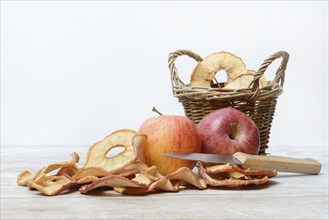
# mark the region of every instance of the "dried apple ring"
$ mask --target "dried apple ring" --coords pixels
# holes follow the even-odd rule
[[[79,168],[75,165],[71,166],[65,167],[60,168],[58,172],[57,171],[56,176],[60,176],[66,174],[70,176],[71,177],[73,177],[79,170]]]
[[[98,167],[102,168],[108,172],[113,173],[119,172],[129,165],[133,163],[137,160],[137,154],[136,149],[142,142],[146,140],[146,135],[139,134],[132,130],[124,129],[113,132],[109,135],[103,140],[93,145],[89,150],[87,156],[86,162],[83,168],[92,167]],[[116,155],[109,157],[105,156],[109,151],[116,147],[125,147],[124,151],[123,151]]]
[[[136,161],[136,162],[126,167],[122,170],[114,174],[131,179],[133,179],[136,175],[137,174],[149,168],[146,164],[142,163],[143,162]]]
[[[235,165],[227,163],[228,164],[220,164],[208,166],[205,166],[206,172],[209,174],[214,174],[228,172],[235,172],[248,176],[263,176],[265,175],[269,177],[269,178],[274,177],[277,175],[277,171],[273,170],[267,170],[261,169],[263,170],[257,169],[259,170],[251,169],[243,169]]]
[[[125,174],[130,172],[133,173],[137,173],[143,170],[145,170],[149,168],[146,164],[145,164],[141,162],[137,161],[132,164],[126,167],[121,171],[117,173],[114,173],[118,175],[122,174],[125,175]]]
[[[149,192],[156,189],[166,191],[178,191],[179,189],[179,184],[175,184],[173,185],[169,178],[167,176],[163,176],[160,172],[158,168],[155,166],[153,166],[143,172],[150,180],[155,181],[149,186],[148,191]]]
[[[217,72],[221,70],[225,70],[227,74],[227,81],[228,83],[234,80],[238,76],[242,74],[247,74],[248,72],[245,64],[242,59],[228,52],[223,51],[221,52],[213,53],[197,64],[192,73],[190,83],[192,87],[198,86],[205,87],[210,87],[210,84],[214,77]]]
[[[258,178],[242,179],[231,178],[225,179],[221,179],[213,178],[209,175],[205,173],[201,174],[204,179],[209,186],[221,186],[232,187],[236,187],[253,184],[254,185],[258,185],[266,183],[268,181],[268,177],[266,176],[261,177],[263,178]]]
[[[207,187],[207,185],[203,179],[199,177],[190,169],[186,167],[181,167],[176,171],[172,173],[167,175],[166,177],[171,180],[174,179],[174,180],[178,180],[185,183],[192,185],[200,189],[206,189]]]
[[[145,194],[155,190],[172,191],[178,191],[180,183],[177,181],[172,181],[175,183],[173,183],[166,177],[162,175],[161,174],[156,166],[153,166],[141,172],[136,178],[132,179],[134,181],[145,184],[145,187],[140,188],[132,187],[114,186],[114,191],[124,194],[136,195]]]
[[[76,152],[72,152],[74,153],[71,153],[72,160],[70,161],[66,161],[58,163],[54,163],[46,166],[41,169],[38,171],[33,175],[28,171],[26,170],[21,172],[18,176],[17,181],[18,185],[25,186],[29,186],[29,183],[34,181],[40,178],[44,175],[53,171],[60,168],[72,167],[76,166],[74,165],[79,162],[79,156]]]
[[[256,185],[263,184],[267,182],[269,178],[276,174],[276,171],[266,170],[245,170],[231,164],[217,165],[212,166],[207,169],[205,168],[203,163],[200,163],[198,172],[199,174],[209,186],[217,186],[236,187],[253,184]],[[268,174],[269,176],[265,175]]]
[[[78,185],[90,183],[94,181],[99,179],[99,177],[90,175],[91,176],[86,176],[78,180],[77,179],[77,183]]]
[[[126,187],[121,187],[117,186],[113,188],[114,190],[115,191],[119,193],[131,195],[139,195],[146,194],[153,191],[158,190],[174,192],[176,192],[179,190],[180,182],[178,181],[174,181],[172,182],[170,181],[166,178],[162,178],[152,183],[146,188]]]
[[[105,186],[110,187],[117,187],[115,186],[122,187],[147,187],[147,184],[132,180],[116,175],[109,174],[107,176],[97,179],[90,184],[82,186],[79,190],[82,193],[86,193],[96,188]]]
[[[76,180],[78,180],[88,176],[91,176],[102,177],[107,175],[110,174],[109,172],[104,169],[100,167],[87,167],[79,170],[73,177]]]
[[[31,184],[31,188],[35,188],[36,189],[43,194],[49,196],[57,195],[64,191],[69,189],[73,186],[76,185],[76,181],[74,180],[69,176],[65,174],[61,176],[51,176],[47,177],[44,173],[40,179],[36,182],[32,182]]]
[[[182,183],[186,183],[194,186],[200,189],[204,189],[207,188],[207,184],[203,179],[199,177],[190,169],[186,167],[180,168],[174,172],[165,176],[161,175],[157,167],[153,166],[146,170],[141,172],[139,176],[132,180],[139,182],[143,182],[141,180],[145,179],[152,182],[145,182],[148,186],[147,188],[125,187],[114,187],[114,191],[125,194],[145,194],[155,190],[168,191],[175,192],[179,191],[179,187]]]
[[[77,171],[73,177],[73,179],[77,181],[78,184],[83,184],[92,182],[100,177],[107,176],[105,175],[111,174],[108,172],[100,167],[85,167],[87,168],[82,168]]]
[[[241,74],[239,75],[234,79],[229,82],[227,82],[223,88],[226,89],[231,89],[235,90],[245,88],[249,88],[249,87],[251,83],[254,79],[256,72],[257,71],[250,70],[249,69],[247,74]],[[264,75],[262,75],[259,81],[259,88],[265,87],[267,84],[268,83]]]

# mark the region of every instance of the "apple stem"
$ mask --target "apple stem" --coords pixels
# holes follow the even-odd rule
[[[230,125],[230,132],[229,137],[232,139],[234,139],[236,134],[237,128],[237,122],[231,122]]]
[[[152,111],[153,111],[157,113],[161,116],[164,115],[162,113],[158,111],[154,106],[152,109]]]

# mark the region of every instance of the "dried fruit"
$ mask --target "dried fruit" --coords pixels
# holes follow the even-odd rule
[[[75,165],[71,166],[65,167],[60,168],[58,172],[57,171],[56,176],[60,176],[65,174],[71,177],[73,177],[79,170],[79,168]]]
[[[248,88],[253,80],[256,72],[252,70],[247,70],[245,64],[241,58],[231,53],[222,51],[222,52],[213,53],[197,64],[192,73],[190,83],[190,87],[204,87],[211,88],[211,81],[213,80],[216,73],[221,70],[225,70],[227,74],[227,81],[224,85],[223,89],[231,89],[235,90],[239,89]],[[264,76],[264,75],[260,79],[260,89],[268,84]]]
[[[252,70],[248,70],[248,73],[238,75],[236,78],[229,82],[227,82],[223,88],[226,89],[239,90],[237,89],[249,88],[251,83],[254,79],[256,72]],[[259,82],[259,88],[265,87],[267,84],[267,80],[266,80],[264,75],[262,75]]]
[[[227,163],[228,164],[209,165],[205,167],[207,172],[207,173],[212,174],[228,172],[236,172],[240,173],[244,175],[255,176],[263,176],[265,175],[269,177],[275,177],[277,174],[278,173],[274,170],[255,170],[247,168],[248,169],[243,169],[235,165]]]
[[[213,53],[197,64],[197,65],[193,71],[190,82],[191,87],[199,86],[206,87],[210,87],[210,84],[214,77],[217,72],[221,70],[225,70],[227,74],[228,83],[234,80],[237,76],[241,74],[245,74],[248,72],[245,64],[242,59],[228,52],[221,52]]]
[[[161,178],[156,181],[151,183],[147,188],[143,188],[123,187],[114,187],[114,191],[118,192],[119,193],[133,195],[137,195],[146,194],[156,190],[169,191],[173,192],[177,192],[179,189],[179,185],[180,185],[179,181],[177,181],[173,183],[168,180],[169,179],[163,178]]]
[[[113,175],[111,174],[104,177],[98,179],[94,181],[90,184],[82,186],[79,190],[82,193],[87,193],[87,192],[96,188],[104,186],[113,187],[117,186],[122,187],[147,187],[147,184],[138,182],[118,175]]]
[[[87,168],[82,168],[78,170],[78,171],[73,177],[77,182],[78,184],[82,184],[91,182],[99,178],[110,174],[111,173],[107,171],[100,167],[85,167]]]
[[[146,140],[146,135],[139,134],[134,131],[125,129],[127,130],[120,130],[116,131],[109,135],[103,140],[93,145],[89,150],[87,156],[86,162],[83,168],[92,167],[98,167],[102,168],[108,172],[113,173],[119,172],[129,165],[135,162],[137,158],[136,147],[138,147],[142,142]],[[108,157],[106,155],[109,151],[116,147],[124,147],[125,149],[124,151],[114,156]]]
[[[204,189],[208,187],[207,186],[204,180],[198,177],[191,169],[184,167],[183,167],[172,173],[167,175],[166,177],[171,180],[178,180],[181,182],[192,185],[200,189]]]
[[[45,174],[42,174],[42,178],[39,178],[38,181],[35,181],[31,183],[31,188],[35,188],[43,194],[49,196],[57,195],[64,191],[69,189],[73,186],[76,185],[76,181],[74,180],[69,176],[65,174],[61,176],[45,176]]]
[[[124,168],[122,171],[116,173],[114,174],[119,175],[123,177],[134,177],[136,173],[137,174],[140,173],[140,172],[149,168],[147,165],[138,161],[136,161],[136,162]]]
[[[241,169],[235,165],[227,164],[212,165],[200,163],[199,168],[199,174],[205,181],[209,186],[217,186],[236,187],[253,184],[257,185],[267,183],[268,179],[277,175],[277,172],[273,170],[259,170]]]
[[[207,186],[204,180],[199,177],[190,169],[186,167],[180,168],[174,172],[165,176],[160,173],[157,167],[153,166],[146,170],[141,172],[139,176],[133,180],[138,181],[142,178],[152,182],[148,182],[148,188],[142,188],[120,187],[114,187],[114,191],[125,194],[145,194],[151,192],[155,190],[168,191],[175,192],[179,191],[179,187],[183,184],[189,184],[194,186],[200,189],[204,189],[208,187]]]
[[[131,176],[139,172],[143,169],[147,169],[147,165],[137,162],[137,153],[136,149],[142,142],[146,140],[146,136],[138,133],[134,131],[125,129],[126,130],[119,130],[107,136],[104,140],[93,145],[88,152],[86,164],[72,177],[79,182],[77,184],[83,184],[87,183],[92,182],[102,177],[106,176],[110,174],[119,174],[123,177]],[[115,147],[123,147],[126,149],[122,152],[107,158],[106,154]]]
[[[34,179],[34,175],[33,175],[27,170],[25,170],[21,172],[18,176],[17,181],[18,185],[23,186],[27,186],[28,182],[33,180]]]
[[[78,180],[77,179],[77,183],[78,185],[90,183],[94,181],[99,179],[99,177],[91,175],[90,176],[86,176]]]
[[[178,191],[179,189],[179,187],[180,183],[179,185],[178,181],[176,185],[173,185],[173,184],[167,176],[163,176],[160,172],[158,168],[159,167],[153,166],[143,171],[144,175],[148,178],[153,181],[145,192],[145,193],[150,192],[154,190],[171,191]],[[124,192],[128,194],[128,191]]]
[[[17,181],[18,185],[25,186],[29,186],[29,182],[37,180],[42,177],[42,176],[55,170],[61,168],[72,167],[76,166],[74,165],[79,162],[79,157],[77,153],[73,152],[71,155],[72,159],[71,161],[67,161],[59,163],[54,163],[42,168],[42,169],[38,171],[33,175],[28,171],[26,170],[22,172],[18,175]]]
[[[80,162],[79,161],[79,157],[77,153],[73,152],[71,155],[72,159],[71,161],[66,161],[64,162],[51,164],[45,167],[44,167],[33,175],[28,171],[26,170],[20,173],[17,179],[17,184],[23,186],[27,186],[32,189],[36,189],[42,193],[42,194],[50,196],[59,194],[63,191],[68,189],[75,185],[76,185],[76,181],[71,177],[77,170],[76,163]],[[57,169],[61,169],[55,174],[57,175],[47,176],[45,175]]]

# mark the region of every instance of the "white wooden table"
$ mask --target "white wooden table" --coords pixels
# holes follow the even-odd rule
[[[164,192],[138,196],[121,195],[111,190],[96,190],[87,195],[81,194],[77,191],[51,197],[43,196],[37,191],[31,191],[25,187],[17,186],[16,181],[17,176],[22,170],[27,169],[33,173],[44,166],[54,162],[69,161],[71,152],[76,152],[81,156],[80,167],[84,162],[88,146],[81,147],[73,146],[66,147],[62,146],[1,146],[1,219],[205,219],[328,219],[328,147],[272,147],[268,150],[272,155],[276,154],[301,158],[306,157],[311,157],[322,163],[322,169],[320,175],[308,175],[281,173],[276,177],[271,179],[265,186],[249,186],[236,189],[232,188],[221,188],[201,190],[192,188],[182,190],[176,193]]]

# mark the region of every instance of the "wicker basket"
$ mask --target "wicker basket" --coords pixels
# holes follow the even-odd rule
[[[196,125],[207,114],[217,109],[230,106],[240,110],[248,115],[257,124],[260,134],[261,144],[259,154],[266,154],[266,150],[268,147],[271,125],[274,115],[278,96],[283,92],[283,87],[287,63],[289,59],[289,54],[284,51],[279,51],[275,53],[263,62],[248,89],[233,90],[221,89],[224,84],[214,79],[211,84],[211,88],[191,88],[189,84],[185,84],[178,76],[178,72],[175,65],[175,61],[179,56],[186,55],[194,59],[199,62],[203,59],[194,52],[187,50],[179,50],[169,54],[169,68],[171,75],[173,95],[179,99],[183,106],[186,116],[190,118]],[[281,64],[277,71],[273,80],[269,81],[267,86],[259,88],[259,79],[265,72],[268,67],[274,60],[279,58],[282,58]]]

